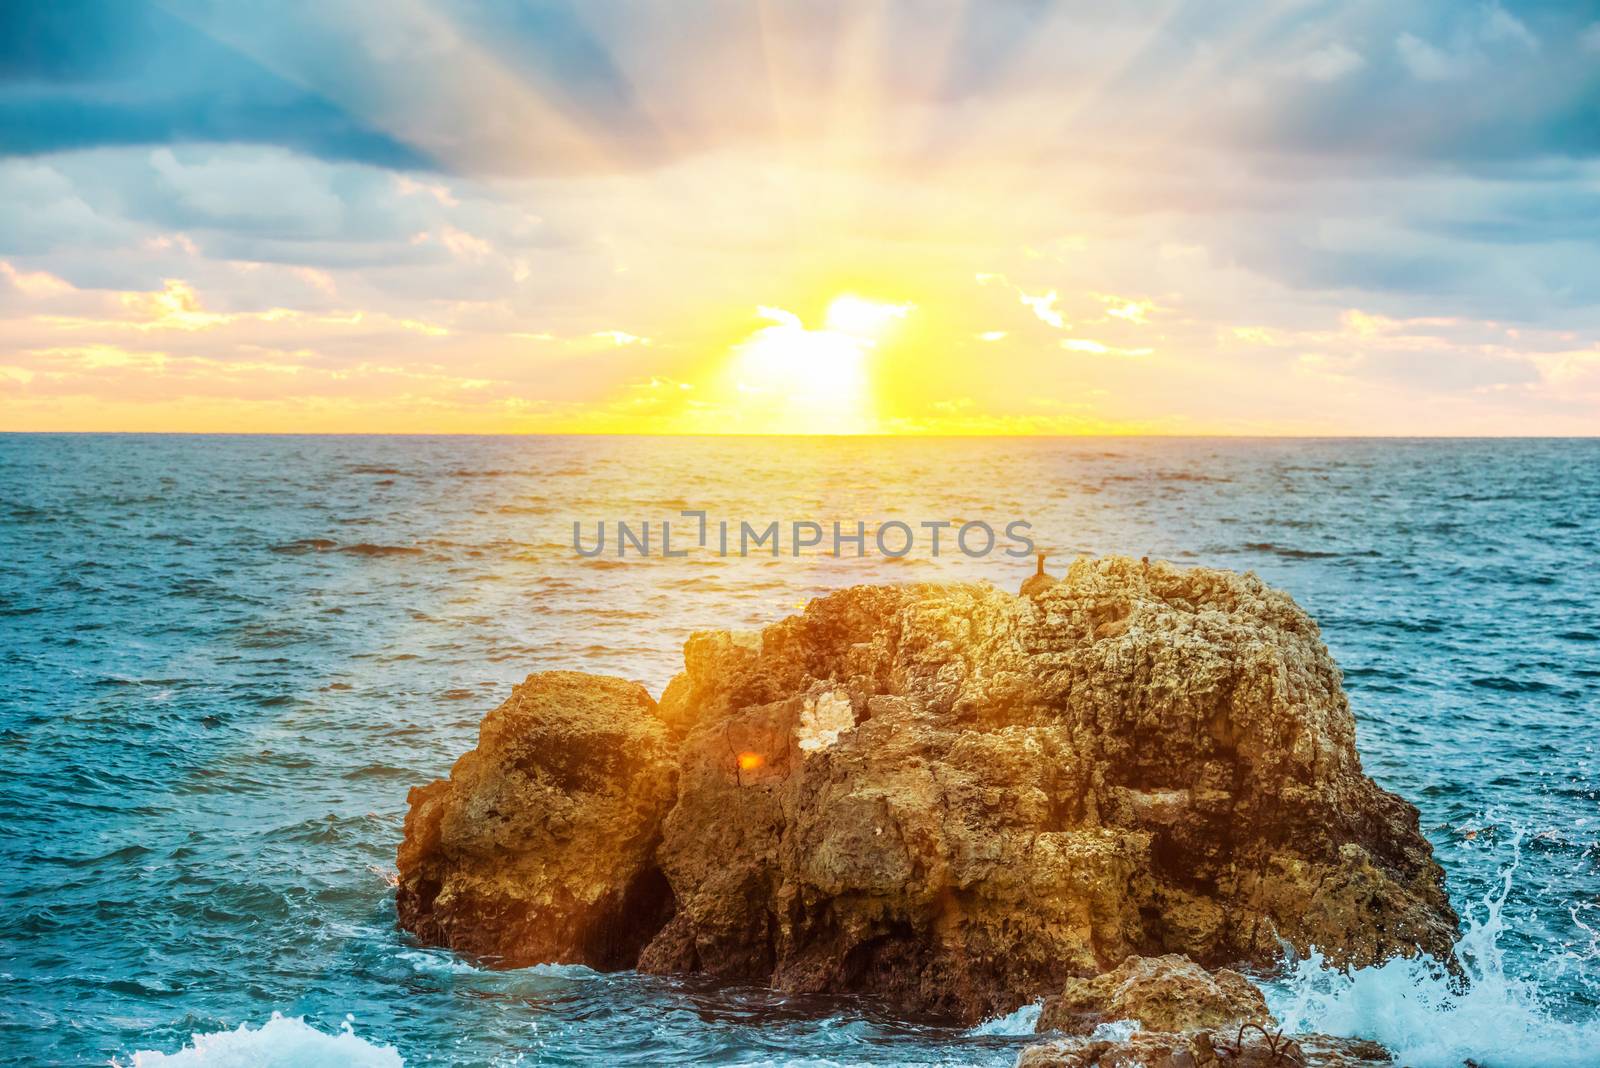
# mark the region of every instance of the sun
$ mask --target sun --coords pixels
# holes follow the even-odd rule
[[[875,301],[846,293],[835,298],[828,307],[825,317],[825,325],[828,330],[852,336],[875,340],[885,334],[894,323],[906,317],[915,307],[909,303],[898,304]]]
[[[882,302],[847,293],[837,296],[828,305],[820,329],[808,328],[797,314],[778,307],[760,306],[757,314],[769,323],[735,346],[729,371],[741,421],[759,428],[760,432],[782,434],[861,434],[876,428],[871,399],[871,356],[896,325],[913,310],[914,305]]]

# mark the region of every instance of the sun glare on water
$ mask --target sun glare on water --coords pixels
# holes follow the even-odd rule
[[[820,328],[808,328],[799,316],[781,308],[762,306],[757,311],[768,323],[735,347],[730,373],[740,408],[758,432],[785,434],[859,434],[874,430],[870,357],[897,324],[912,311],[913,305],[874,301],[848,293],[835,298],[828,306]]]

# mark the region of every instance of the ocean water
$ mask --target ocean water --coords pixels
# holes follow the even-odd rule
[[[987,579],[1013,589],[1033,567],[1009,556],[793,557],[582,558],[572,551],[572,522],[659,521],[696,508],[717,519],[760,521],[1025,520],[1059,566],[1076,553],[1123,553],[1249,570],[1290,591],[1317,619],[1346,676],[1368,773],[1418,806],[1467,924],[1461,950],[1469,987],[1405,962],[1346,975],[1300,960],[1270,990],[1275,1010],[1295,1026],[1379,1038],[1414,1065],[1600,1065],[1600,441],[642,439],[0,435],[0,1061],[29,1064],[1011,1064],[1031,1020],[1029,1009],[968,1032],[897,1021],[863,1000],[789,999],[764,990],[558,967],[489,972],[395,931],[390,881],[407,788],[439,776],[474,740],[478,722],[527,672],[560,667],[621,674],[661,691],[692,629],[763,625],[828,589],[865,581]]]

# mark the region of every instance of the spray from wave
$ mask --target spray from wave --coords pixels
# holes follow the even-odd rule
[[[1490,890],[1472,911],[1454,951],[1465,978],[1456,980],[1430,958],[1392,959],[1379,966],[1346,970],[1331,968],[1317,950],[1295,963],[1285,979],[1266,985],[1270,1008],[1287,1032],[1314,1032],[1375,1040],[1392,1051],[1398,1063],[1419,1068],[1458,1068],[1469,1062],[1485,1068],[1591,1068],[1600,1063],[1600,1020],[1570,1021],[1551,1015],[1537,983],[1508,972],[1500,938],[1508,930],[1504,909],[1520,859],[1521,833],[1512,842],[1513,860],[1501,871],[1498,887]]]
[[[337,1034],[327,1034],[306,1024],[303,1019],[275,1014],[258,1029],[242,1023],[236,1030],[191,1035],[191,1044],[172,1054],[144,1050],[134,1054],[128,1068],[403,1068],[404,1061],[391,1046],[371,1044],[354,1033],[352,1018],[348,1016]]]
[[[967,1035],[974,1037],[994,1037],[1027,1036],[1034,1034],[1036,1025],[1042,1011],[1042,1002],[1036,1002],[1022,1006],[1010,1013],[990,1019],[968,1030]]]

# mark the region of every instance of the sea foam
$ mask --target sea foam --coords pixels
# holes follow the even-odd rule
[[[1015,1036],[1029,1035],[1033,1034],[1042,1010],[1042,1003],[1036,1002],[1024,1005],[1008,1014],[985,1021],[970,1029],[967,1033],[974,1037]]]
[[[326,1068],[403,1068],[404,1061],[390,1045],[374,1045],[356,1035],[349,1016],[337,1034],[329,1034],[307,1025],[302,1018],[275,1014],[258,1029],[242,1023],[236,1030],[191,1035],[191,1044],[176,1052],[139,1051],[128,1062],[132,1068]]]
[[[1316,949],[1294,964],[1283,980],[1266,985],[1270,1008],[1287,1032],[1316,1032],[1375,1040],[1392,1051],[1398,1063],[1421,1068],[1457,1068],[1468,1062],[1499,1068],[1593,1068],[1600,1060],[1600,1020],[1574,1022],[1551,1015],[1538,984],[1508,972],[1500,938],[1507,928],[1504,908],[1520,858],[1519,843],[1513,843],[1514,859],[1501,873],[1498,887],[1485,895],[1454,949],[1466,982],[1454,979],[1431,958],[1393,959],[1377,966],[1346,970],[1331,967]]]

